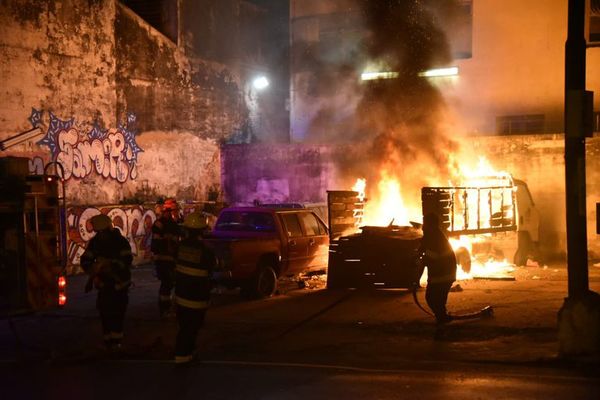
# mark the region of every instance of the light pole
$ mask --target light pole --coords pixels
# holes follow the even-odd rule
[[[585,136],[592,133],[588,121],[591,116],[592,100],[592,92],[585,92],[586,80],[585,0],[568,0],[568,32],[565,47],[565,174],[567,243],[568,295],[558,315],[559,341],[560,353],[565,356],[589,355],[600,352],[600,294],[589,291],[587,237]]]

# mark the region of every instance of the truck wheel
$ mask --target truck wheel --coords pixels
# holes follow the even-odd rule
[[[258,275],[256,281],[256,293],[259,298],[265,298],[270,297],[276,293],[277,287],[277,276],[275,270],[270,266],[266,265],[261,267],[258,272]]]
[[[264,265],[259,268],[254,277],[244,282],[241,288],[241,296],[252,299],[258,299],[271,297],[277,291],[277,276],[275,271],[272,266]]]
[[[464,247],[459,247],[455,252],[457,262],[461,267],[464,272],[468,274],[471,270],[471,256],[468,250]]]
[[[514,258],[514,264],[518,266],[523,266],[527,264],[527,261],[530,255],[533,251],[533,242],[529,233],[530,232],[520,231],[518,233],[518,247],[515,253]]]

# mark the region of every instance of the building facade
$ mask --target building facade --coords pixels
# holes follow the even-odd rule
[[[445,44],[435,47],[429,42],[434,51],[449,51],[449,57],[429,58],[424,64],[428,69],[454,67],[456,71],[451,76],[426,78],[443,94],[445,103],[452,115],[451,125],[455,134],[475,134],[479,135],[559,133],[563,131],[564,57],[567,26],[567,2],[526,1],[508,0],[500,4],[492,0],[453,0],[455,1],[421,2],[430,5],[431,24],[423,24],[422,28],[433,34],[439,29]],[[293,141],[304,141],[311,123],[322,108],[315,105],[315,88],[324,84],[318,77],[327,66],[339,74],[342,66],[351,67],[356,81],[360,81],[362,72],[393,72],[382,58],[377,60],[369,50],[369,42],[378,28],[369,23],[367,2],[356,0],[291,0],[292,81],[291,106],[291,136]],[[597,93],[600,89],[600,49],[591,46],[587,51],[587,88]],[[587,39],[592,46],[598,43],[600,9],[595,0],[588,0]],[[396,44],[391,34],[387,44],[392,52]],[[594,110],[600,110],[600,99],[596,96]],[[346,86],[335,90],[348,90]],[[346,96],[346,102],[352,97]]]

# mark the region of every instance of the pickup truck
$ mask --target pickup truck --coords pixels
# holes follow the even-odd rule
[[[222,278],[216,282],[231,288],[240,286],[242,295],[246,297],[261,298],[272,296],[276,291],[279,278],[323,271],[327,268],[329,241],[328,228],[315,212],[302,208],[260,207],[232,207],[221,210],[210,236],[206,240],[208,245],[214,250],[221,273],[217,274]]]

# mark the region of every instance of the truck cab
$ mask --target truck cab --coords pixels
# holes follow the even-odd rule
[[[207,243],[214,250],[220,269],[225,273],[218,274],[225,277],[219,282],[229,287],[240,287],[243,294],[249,297],[269,297],[277,291],[277,279],[286,276],[290,277],[325,270],[327,266],[329,239],[327,226],[314,211],[302,208],[266,207],[232,207],[221,210]]]

